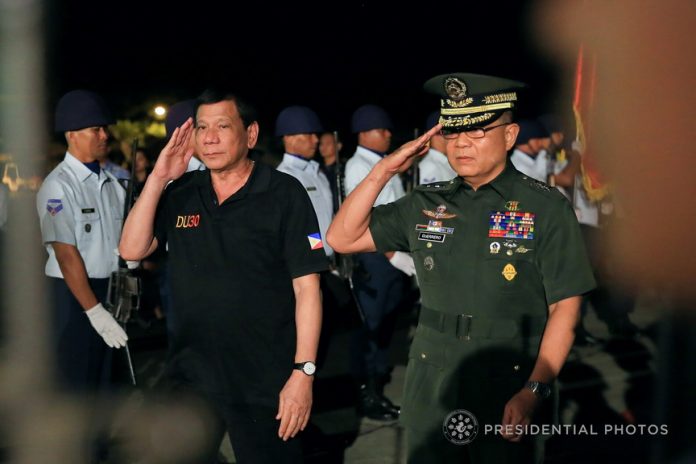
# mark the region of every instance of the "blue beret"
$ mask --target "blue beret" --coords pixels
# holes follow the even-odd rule
[[[309,108],[304,106],[290,106],[281,111],[276,120],[275,135],[278,136],[318,133],[324,131],[319,119],[315,112]]]
[[[519,145],[527,143],[530,139],[537,138],[542,138],[549,137],[549,134],[538,120],[529,119],[517,120],[517,124],[521,127],[515,143]]]
[[[112,125],[115,121],[103,98],[97,94],[93,92],[85,90],[74,90],[63,95],[56,106],[55,117],[55,132],[62,132],[78,130],[90,127]]]
[[[431,113],[427,117],[424,130],[427,131],[431,129],[436,125],[437,125],[439,120],[440,114],[440,110],[436,110]]]
[[[183,124],[188,118],[193,118],[195,122],[195,113],[197,102],[195,99],[191,99],[178,102],[171,106],[167,113],[165,121],[166,137],[170,138],[175,129]]]
[[[389,116],[385,110],[379,106],[368,104],[360,107],[353,113],[351,121],[351,129],[353,133],[357,133],[374,129],[393,129],[393,124]]]

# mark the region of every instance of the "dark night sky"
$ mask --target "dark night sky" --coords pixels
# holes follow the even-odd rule
[[[127,0],[111,3],[65,0],[52,4],[47,16],[49,93],[52,105],[62,93],[81,86],[103,93],[121,118],[135,107],[160,101],[168,103],[195,96],[208,85],[226,85],[246,96],[260,108],[262,128],[270,131],[276,114],[287,104],[305,104],[315,109],[327,126],[344,129],[352,111],[364,102],[383,105],[392,115],[404,135],[423,125],[426,113],[437,107],[437,99],[422,92],[422,82],[437,74],[458,71],[500,75],[529,82],[528,113],[548,110],[549,97],[556,89],[556,77],[548,59],[536,50],[530,26],[531,1],[474,2],[469,1],[423,2],[418,7],[369,1],[308,3],[287,1],[281,4],[257,2],[251,6],[229,1],[216,5],[193,1],[185,8],[166,3]]]

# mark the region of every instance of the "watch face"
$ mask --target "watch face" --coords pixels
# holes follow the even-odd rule
[[[314,363],[310,362],[306,362],[303,367],[302,370],[306,375],[312,375],[316,372],[316,367]]]

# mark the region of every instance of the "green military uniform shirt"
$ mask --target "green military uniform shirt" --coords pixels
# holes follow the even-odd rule
[[[441,428],[445,414],[460,407],[474,413],[481,423],[500,423],[505,403],[523,386],[532,370],[548,315],[548,306],[563,299],[589,292],[595,284],[576,217],[569,203],[557,190],[524,175],[508,163],[504,171],[494,180],[475,191],[460,178],[421,186],[407,196],[393,203],[373,208],[369,230],[379,251],[407,251],[413,254],[422,298],[421,317],[411,349],[404,394],[402,419],[407,425],[424,429]]]

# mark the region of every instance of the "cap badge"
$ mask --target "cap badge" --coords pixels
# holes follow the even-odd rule
[[[454,77],[448,77],[444,83],[444,89],[449,98],[456,101],[464,99],[467,95],[467,86],[463,81],[458,78]]]

